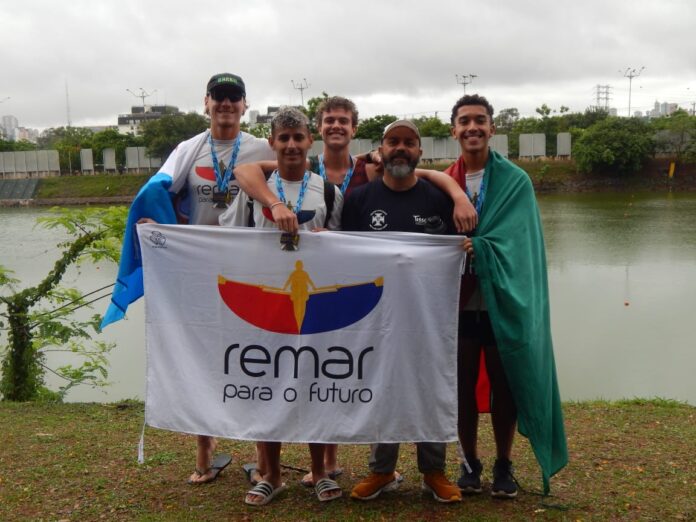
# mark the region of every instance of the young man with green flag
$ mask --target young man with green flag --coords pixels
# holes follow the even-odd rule
[[[462,280],[460,308],[458,368],[459,416],[459,434],[463,455],[458,485],[464,493],[480,493],[482,467],[477,451],[478,409],[475,392],[482,354],[491,385],[491,412],[497,455],[493,469],[492,496],[498,498],[514,498],[518,492],[513,474],[511,454],[515,428],[529,439],[542,472],[544,494],[549,493],[549,478],[566,465],[568,458],[551,335],[546,261],[542,227],[532,184],[525,172],[489,147],[489,141],[495,131],[492,106],[483,96],[466,94],[455,103],[451,115],[452,135],[459,142],[462,154],[447,171],[467,193],[476,209],[479,219],[477,227],[464,242],[471,261]]]

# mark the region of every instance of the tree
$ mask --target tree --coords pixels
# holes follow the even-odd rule
[[[103,157],[103,150],[107,148],[115,149],[116,163],[121,165],[125,164],[125,151],[127,147],[142,146],[144,142],[142,138],[134,136],[131,134],[122,134],[113,128],[92,134],[92,147],[95,158]]]
[[[359,123],[356,133],[355,138],[364,139],[370,139],[373,141],[380,141],[385,127],[398,119],[396,116],[390,115],[379,115],[374,117],[365,119]]]
[[[412,120],[413,122],[419,130],[421,137],[445,138],[451,136],[451,129],[449,125],[443,122],[438,117],[430,117],[424,116]]]
[[[173,151],[177,144],[192,137],[208,128],[209,122],[205,116],[192,112],[185,114],[178,114],[166,115],[158,119],[143,123],[141,127],[143,141],[147,149],[147,153],[151,156],[165,158]]]
[[[321,97],[313,97],[308,100],[307,105],[306,114],[309,120],[310,124],[310,130],[312,133],[314,139],[322,139],[318,132],[318,128],[316,124],[316,116],[318,107],[320,103],[329,98],[329,94],[323,91]]]
[[[679,110],[671,114],[671,115],[653,120],[652,124],[657,133],[655,138],[656,144],[656,151],[673,155],[678,163],[685,161],[692,161],[696,160],[696,117],[689,115],[685,110]]]
[[[573,147],[573,154],[581,171],[585,172],[630,174],[639,170],[654,148],[654,143],[650,127],[642,120],[635,118],[621,118],[611,117],[597,123],[584,131]]]
[[[84,148],[91,148],[92,142],[93,132],[89,129],[74,127],[60,127],[48,129],[42,133],[37,142],[39,149],[54,149],[58,151],[61,170],[72,171],[79,165],[79,151]]]
[[[519,112],[517,108],[505,108],[500,111],[497,116],[494,117],[494,123],[496,127],[496,131],[505,134],[511,132],[515,123],[519,120]]]
[[[106,385],[106,355],[113,345],[94,340],[88,347],[87,342],[97,332],[102,317],[95,315],[87,321],[75,319],[73,311],[90,303],[75,290],[58,287],[68,266],[87,258],[97,261],[104,259],[117,261],[125,222],[126,208],[120,207],[106,209],[59,209],[54,216],[38,219],[42,225],[49,228],[61,228],[67,231],[74,239],[62,245],[64,250],[51,271],[34,287],[19,289],[17,280],[11,277],[10,271],[0,265],[0,305],[4,307],[0,316],[0,327],[4,328],[7,321],[7,344],[2,351],[2,372],[0,380],[0,391],[3,400],[26,401],[54,395],[60,400],[75,385],[87,383],[96,386]],[[67,365],[54,369],[46,366],[46,352],[69,351],[81,357],[83,362],[79,367]],[[67,382],[55,394],[45,389],[43,377],[48,370]]]

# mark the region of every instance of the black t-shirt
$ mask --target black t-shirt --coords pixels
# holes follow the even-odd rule
[[[380,231],[425,232],[425,224],[428,217],[439,216],[445,225],[446,233],[454,233],[455,229],[452,220],[453,204],[448,196],[428,182],[419,178],[413,187],[404,191],[394,191],[385,185],[381,177],[365,185],[356,188],[345,198],[342,216],[341,229],[347,231]]]

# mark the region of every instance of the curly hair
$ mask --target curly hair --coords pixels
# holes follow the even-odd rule
[[[494,111],[493,107],[486,98],[477,94],[472,95],[465,95],[458,100],[452,108],[451,117],[451,125],[454,126],[457,113],[460,107],[470,105],[480,105],[485,107],[492,123]]]
[[[352,113],[352,125],[355,127],[358,123],[358,111],[354,102],[349,99],[339,96],[334,96],[322,100],[316,109],[315,120],[317,127],[321,127],[323,117],[323,113],[336,109],[342,109]]]

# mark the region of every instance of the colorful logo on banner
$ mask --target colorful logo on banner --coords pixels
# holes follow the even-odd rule
[[[233,281],[218,275],[218,287],[220,295],[227,306],[241,319],[259,328],[276,333],[293,334],[312,334],[341,329],[357,322],[369,314],[378,304],[383,292],[383,278],[379,277],[372,282],[343,285],[317,287],[304,269],[302,261],[298,260],[283,287],[279,288]]]

